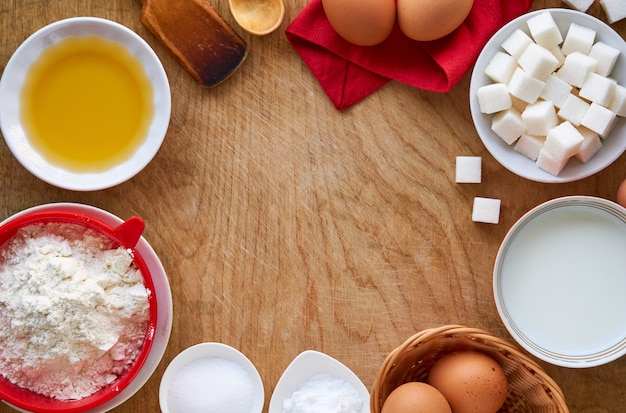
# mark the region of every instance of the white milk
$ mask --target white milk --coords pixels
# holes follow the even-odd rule
[[[502,297],[512,320],[527,337],[542,348],[562,355],[573,356],[592,355],[626,338],[626,225],[618,218],[586,206],[568,206],[549,211],[537,217],[522,228],[512,242],[502,263],[501,282]]]

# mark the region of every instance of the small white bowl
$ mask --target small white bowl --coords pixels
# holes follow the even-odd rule
[[[487,43],[480,54],[471,75],[470,92],[470,108],[475,127],[480,138],[491,155],[503,166],[512,172],[527,179],[539,182],[550,183],[570,182],[582,179],[601,171],[615,161],[626,149],[626,123],[623,118],[619,120],[607,138],[602,142],[603,146],[586,164],[572,158],[557,177],[537,167],[536,163],[517,152],[490,129],[493,116],[481,113],[477,98],[477,89],[493,82],[484,73],[485,68],[498,50],[502,50],[501,45],[516,29],[520,29],[528,34],[527,22],[529,18],[546,11],[550,12],[564,37],[572,22],[597,31],[596,41],[602,41],[619,50],[621,54],[611,75],[621,86],[626,86],[626,44],[620,35],[602,21],[588,14],[568,9],[541,9],[518,17],[499,30]]]
[[[323,353],[312,350],[306,350],[298,355],[285,370],[278,382],[274,390],[270,401],[268,413],[281,413],[283,409],[283,402],[289,398],[299,387],[314,375],[323,373],[331,375],[353,385],[360,395],[363,400],[363,406],[361,413],[370,413],[370,395],[368,390],[360,379],[346,366],[337,360]]]
[[[162,413],[169,413],[168,400],[168,393],[175,377],[181,370],[184,367],[191,362],[202,359],[211,358],[219,358],[235,362],[247,372],[252,381],[253,387],[253,398],[250,413],[261,413],[264,405],[264,388],[262,380],[256,368],[253,364],[246,356],[236,349],[225,344],[214,342],[205,342],[189,347],[176,356],[170,363],[166,369],[161,379],[159,390],[159,402]]]
[[[151,350],[142,368],[134,379],[126,388],[113,398],[99,407],[87,411],[84,413],[102,413],[110,411],[119,406],[132,397],[135,393],[141,389],[150,378],[160,363],[168,344],[172,327],[173,304],[170,286],[165,270],[159,258],[146,239],[142,236],[137,243],[135,248],[142,256],[151,274],[158,306],[157,311],[158,317]],[[85,214],[101,221],[110,226],[117,226],[124,222],[121,218],[101,209],[88,205],[76,203],[52,203],[37,206],[21,211],[1,222],[0,225],[10,220],[26,214],[54,210],[61,210]],[[25,410],[18,409],[13,406],[16,410],[27,413]]]
[[[91,17],[76,17],[57,21],[38,30],[25,40],[16,50],[8,62],[0,80],[0,127],[8,147],[21,164],[34,175],[46,182],[65,189],[80,191],[89,191],[103,189],[117,185],[131,178],[141,171],[154,158],[162,143],[168,127],[171,109],[171,99],[169,83],[163,67],[156,54],[142,38],[126,27],[106,19]],[[20,95],[28,69],[38,58],[44,49],[66,38],[87,35],[96,35],[121,43],[142,63],[153,86],[154,106],[154,115],[149,128],[148,135],[144,142],[128,160],[103,172],[91,173],[79,173],[62,168],[52,164],[42,157],[30,144],[23,129],[20,113]]]
[[[495,261],[493,280],[495,302],[502,321],[515,340],[530,353],[547,362],[564,367],[583,368],[605,364],[626,354],[626,301],[624,297],[626,286],[626,209],[609,200],[585,196],[568,196],[546,202],[532,209],[516,222],[503,240]]]

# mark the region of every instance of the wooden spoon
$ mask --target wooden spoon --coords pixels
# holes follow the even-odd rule
[[[217,13],[209,4],[207,0],[141,0],[142,5],[141,18],[141,23],[153,33],[188,72],[203,86],[211,87],[220,83],[229,77],[243,62],[247,55],[247,44]]]
[[[269,34],[280,26],[283,20],[285,12],[285,8],[283,0],[229,0],[229,4],[231,12],[236,21],[243,29],[249,33],[257,36]]]

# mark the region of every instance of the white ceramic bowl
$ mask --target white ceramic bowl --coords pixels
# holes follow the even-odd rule
[[[117,407],[132,397],[136,392],[140,390],[152,375],[159,364],[165,352],[171,334],[173,307],[171,291],[166,273],[157,255],[142,235],[137,243],[135,248],[141,255],[151,274],[157,302],[157,322],[152,345],[150,352],[142,368],[134,379],[126,388],[113,398],[99,407],[87,411],[84,413],[102,413],[107,412]],[[85,214],[101,221],[110,226],[117,226],[124,222],[121,218],[99,208],[77,203],[53,203],[33,207],[20,212],[8,218],[0,224],[29,213],[54,210],[60,210]],[[20,409],[15,409],[24,412],[28,412]]]
[[[588,14],[568,9],[542,9],[525,14],[510,22],[497,32],[486,44],[479,56],[472,73],[470,87],[470,108],[475,127],[479,136],[487,149],[498,162],[513,173],[530,180],[547,183],[555,183],[576,181],[595,174],[610,165],[626,150],[626,122],[621,118],[607,138],[603,142],[603,146],[586,164],[572,158],[557,177],[541,169],[531,160],[515,151],[490,129],[493,115],[482,114],[478,105],[477,92],[479,88],[492,82],[484,73],[485,68],[497,51],[501,49],[501,44],[518,28],[529,34],[526,22],[530,18],[546,11],[551,13],[564,37],[571,23],[575,23],[592,29],[597,32],[596,42],[600,40],[619,50],[621,54],[611,75],[621,85],[626,86],[626,44],[620,35],[605,23]]]
[[[40,29],[27,38],[16,50],[8,62],[0,81],[0,127],[8,147],[21,164],[34,175],[46,182],[62,188],[79,191],[87,191],[103,189],[122,183],[139,173],[154,157],[161,145],[168,127],[171,109],[171,98],[168,80],[162,65],[155,53],[143,39],[128,28],[112,21],[93,17],[75,17],[55,22]],[[42,157],[30,144],[22,126],[19,101],[26,74],[29,68],[38,58],[44,49],[66,38],[86,35],[98,35],[110,40],[121,43],[142,63],[153,86],[154,106],[154,115],[150,125],[147,138],[129,159],[103,172],[91,173],[77,173],[52,164]]]
[[[188,364],[197,360],[209,358],[219,358],[235,362],[247,372],[252,381],[253,387],[253,398],[250,413],[261,413],[264,405],[264,387],[260,376],[256,368],[253,364],[246,356],[236,349],[223,343],[211,342],[207,342],[194,345],[186,349],[176,356],[170,363],[166,369],[161,379],[159,390],[159,402],[162,413],[169,413],[168,400],[168,394],[173,381],[177,374]]]
[[[328,374],[351,384],[358,392],[363,400],[363,405],[361,413],[370,413],[370,396],[368,390],[360,379],[346,366],[337,360],[323,353],[312,350],[308,350],[299,354],[290,364],[285,370],[278,382],[274,390],[270,401],[268,413],[281,413],[283,408],[283,402],[289,398],[298,388],[315,374]]]
[[[533,355],[547,362],[564,367],[581,368],[605,364],[626,354],[626,301],[624,297],[626,286],[626,209],[609,200],[585,196],[570,196],[552,200],[535,207],[516,222],[504,239],[496,257],[493,278],[494,297],[498,311],[507,329],[517,342]]]

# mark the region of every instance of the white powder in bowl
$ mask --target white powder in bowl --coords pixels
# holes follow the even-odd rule
[[[287,399],[283,403],[283,413],[361,413],[364,401],[354,386],[348,382],[329,374],[323,373],[319,373],[314,375],[305,382],[299,386],[297,390]]]
[[[245,369],[233,361],[217,357],[208,357],[192,361],[185,365],[174,376],[168,390],[167,402],[169,413],[250,413],[254,396],[254,388],[252,379]]]
[[[6,379],[19,386],[43,395],[62,400],[81,399],[90,395],[113,381],[126,371],[139,352],[145,338],[149,317],[148,292],[143,283],[143,279],[127,250],[116,246],[105,236],[80,225],[51,223],[31,225],[23,228],[0,248],[0,372]]]

